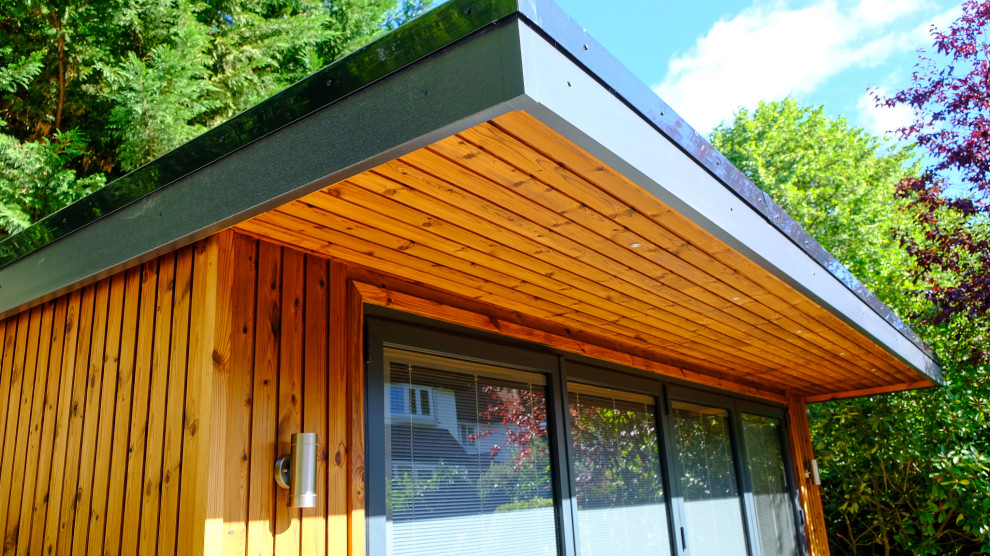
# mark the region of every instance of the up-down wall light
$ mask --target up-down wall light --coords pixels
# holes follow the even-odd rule
[[[276,459],[274,471],[276,483],[282,488],[288,489],[287,506],[295,508],[311,508],[316,506],[316,467],[317,437],[316,433],[296,433],[291,436],[291,452]]]

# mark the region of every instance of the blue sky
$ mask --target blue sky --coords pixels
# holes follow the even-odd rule
[[[823,105],[829,115],[846,117],[850,123],[879,134],[911,120],[908,110],[877,109],[866,90],[873,87],[891,94],[909,83],[920,48],[930,48],[929,30],[932,23],[944,28],[961,14],[960,2],[945,0],[700,0],[692,3],[681,0],[556,0],[560,6],[697,130],[705,134],[741,106],[753,107],[761,100],[776,100],[790,95],[803,104]]]

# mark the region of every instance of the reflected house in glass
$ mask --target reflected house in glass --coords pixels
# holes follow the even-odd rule
[[[525,554],[828,554],[806,412],[807,403],[938,385],[942,376],[935,357],[899,319],[645,86],[637,81],[574,22],[548,1],[453,0],[0,244],[0,521],[6,546],[21,553]],[[300,430],[318,433],[317,508],[291,510],[273,480],[273,463]]]

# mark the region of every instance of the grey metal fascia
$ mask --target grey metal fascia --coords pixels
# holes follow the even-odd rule
[[[0,269],[0,318],[204,237],[311,192],[511,110],[509,102],[523,92],[519,45],[519,24],[517,19],[491,26],[461,41],[456,48],[445,49],[213,162],[180,179],[29,254]]]
[[[911,328],[841,264],[767,195],[755,185],[661,99],[591,37],[586,31],[550,0],[520,0],[519,9],[534,30],[543,35],[563,54],[585,69],[589,75],[647,121],[757,212],[862,300],[875,312],[932,358],[937,368],[937,357]]]
[[[514,108],[528,111],[569,139],[637,183],[711,233],[858,330],[926,378],[942,382],[941,369],[928,350],[907,336],[804,248],[706,168],[674,141],[665,135],[609,88],[536,30],[525,28],[521,33],[526,95],[514,100]]]

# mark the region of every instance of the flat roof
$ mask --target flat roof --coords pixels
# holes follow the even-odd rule
[[[629,182],[629,196],[637,186],[711,237],[758,266],[769,281],[777,280],[813,304],[824,309],[914,371],[919,382],[942,382],[936,358],[915,333],[725,158],[551,1],[455,0],[437,8],[184,145],[0,243],[0,315],[6,315],[228,227],[236,225],[437,142],[512,113],[523,113]],[[899,378],[884,382],[893,388]]]

